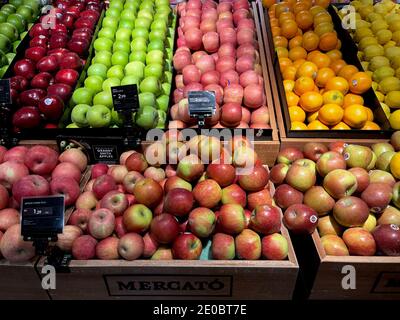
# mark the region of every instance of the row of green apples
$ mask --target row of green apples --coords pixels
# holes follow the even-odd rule
[[[139,110],[133,114],[134,122],[139,126],[146,129],[158,127],[164,128],[165,125],[171,87],[172,74],[171,64],[175,25],[175,18],[172,13],[168,0],[111,0],[102,22],[102,26],[94,43],[95,54],[87,71],[87,76],[82,87],[76,89],[72,96],[71,104],[74,106],[71,113],[71,122],[66,128],[95,127],[119,127],[123,125],[123,117],[114,109],[111,88],[116,86],[137,84],[139,94]]]
[[[9,3],[3,5],[0,10],[0,78],[4,75],[15,56],[17,48],[21,41],[23,39],[34,22],[40,14],[42,3],[34,0],[10,0]]]

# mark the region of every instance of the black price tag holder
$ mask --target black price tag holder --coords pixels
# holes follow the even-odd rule
[[[199,128],[203,128],[205,124],[205,119],[212,117],[215,113],[216,109],[216,105],[215,92],[209,91],[190,91],[188,94],[188,99],[189,113],[191,118],[197,119],[198,125]]]
[[[57,241],[57,235],[63,233],[65,208],[63,195],[53,195],[55,196],[37,197],[27,197],[22,199],[21,206],[21,233],[25,241],[32,241],[38,255],[44,255],[48,248],[49,242]]]
[[[133,124],[132,113],[137,111],[139,108],[138,87],[135,83],[130,85],[125,85],[121,86],[111,87],[111,91],[113,102],[115,112],[116,111],[122,115],[124,119],[124,128],[126,131],[126,140],[128,145],[137,143],[135,136],[135,129]]]
[[[10,133],[11,113],[11,109],[12,103],[10,87],[10,79],[0,79],[0,145],[4,145],[8,146],[10,141]]]

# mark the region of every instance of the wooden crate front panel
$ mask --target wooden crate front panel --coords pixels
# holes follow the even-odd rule
[[[291,299],[297,277],[298,267],[289,261],[276,262],[256,261],[252,262],[246,261],[223,262],[211,261],[168,261],[163,262],[157,261],[93,261],[73,261],[70,266],[71,273],[57,273],[57,289],[49,291],[52,299],[156,299],[160,300],[175,299]]]

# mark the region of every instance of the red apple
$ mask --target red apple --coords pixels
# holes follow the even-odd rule
[[[304,161],[297,160],[295,161],[300,161],[292,164],[289,169],[286,175],[286,182],[291,186],[299,191],[304,192],[311,188],[315,184],[316,180],[315,168],[314,167],[315,163],[310,160],[304,159]]]
[[[176,218],[169,214],[164,213],[157,216],[151,221],[150,232],[157,242],[165,244],[170,243],[178,236],[179,232],[179,224]]]
[[[228,186],[223,189],[222,190],[222,195],[221,200],[222,204],[238,204],[245,208],[246,204],[246,192],[236,184],[231,184],[233,185]]]
[[[341,169],[337,169],[328,173],[325,177],[323,181],[323,186],[328,193],[335,199],[339,199],[345,196],[350,196],[356,191],[358,186],[356,177],[351,172]]]
[[[283,209],[287,208],[293,204],[299,204],[303,203],[303,193],[295,189],[289,185],[287,184],[283,184],[279,186],[278,186],[275,191],[274,198],[276,202],[277,205]]]
[[[84,232],[88,231],[87,230],[89,220],[92,214],[93,213],[89,210],[87,209],[77,208],[71,215],[68,221],[68,224],[72,225],[77,226]]]
[[[318,218],[317,214],[314,209],[311,208],[306,205],[302,204],[295,204],[286,209],[283,217],[283,221],[286,227],[294,233],[297,234],[311,234],[315,229],[318,223]]]
[[[216,222],[216,218],[214,212],[207,208],[199,207],[191,211],[188,218],[188,225],[192,233],[201,238],[208,237],[214,230]]]
[[[276,185],[282,184],[285,181],[286,175],[289,169],[289,167],[288,165],[283,163],[279,163],[272,167],[270,171],[270,180]]]
[[[26,197],[45,196],[49,195],[50,191],[50,186],[46,179],[41,176],[37,175],[29,175],[22,178],[13,184],[12,193],[15,200],[20,203],[22,198]]]
[[[356,192],[359,193],[363,192],[368,186],[370,182],[370,178],[368,172],[363,168],[357,167],[355,167],[348,170],[348,171],[352,173],[356,178],[357,183],[357,187]]]
[[[144,250],[144,243],[143,239],[139,234],[135,233],[128,233],[122,237],[119,241],[118,250],[119,255],[121,256],[125,259],[129,261],[135,260],[139,258],[143,254]]]
[[[118,247],[119,245],[119,239],[118,239],[114,237],[109,237],[102,240],[97,244],[96,249],[96,257],[101,260],[115,260],[119,259]]]
[[[235,242],[234,238],[230,235],[225,234],[221,233],[217,233],[213,236],[211,250],[212,254],[212,258],[218,260],[233,260],[235,257]]]
[[[11,208],[7,208],[0,210],[0,231],[4,232],[13,225],[15,224],[19,224],[20,222],[20,216],[19,212],[15,209]]]
[[[258,260],[261,256],[262,247],[260,236],[255,232],[249,229],[244,229],[240,234],[235,237],[235,243],[236,255],[238,259],[249,260]]]
[[[145,158],[142,153],[134,152],[136,153],[132,153],[126,160],[126,162],[125,164],[128,170],[129,171],[133,171],[144,172],[148,166],[148,164]]]
[[[131,171],[124,177],[123,181],[123,185],[126,191],[126,192],[134,194],[133,193],[135,185],[139,180],[144,179],[143,175],[140,173],[136,171]]]
[[[328,147],[325,145],[321,143],[315,142],[309,142],[311,143],[306,143],[303,148],[303,153],[305,157],[313,161],[317,162],[320,157],[325,153],[328,152]]]
[[[349,252],[344,241],[340,237],[336,235],[329,234],[321,237],[321,243],[327,255],[340,256],[348,256]]]
[[[378,226],[373,230],[372,234],[375,240],[377,248],[379,251],[388,256],[400,256],[400,229],[398,225],[394,224],[383,224]]]
[[[172,251],[174,259],[191,260],[198,260],[202,251],[202,244],[200,240],[194,235],[189,233],[185,233],[178,236],[174,241],[172,247]]]
[[[192,191],[192,185],[188,182],[183,179],[178,177],[179,176],[172,176],[167,179],[165,183],[164,188],[165,193],[167,193],[171,190],[176,188],[180,188],[185,189],[189,191]]]
[[[93,212],[89,220],[88,225],[88,231],[94,238],[99,239],[104,239],[111,235],[114,230],[115,224],[115,217],[113,213],[109,210],[104,208],[100,208]]]
[[[115,216],[119,216],[123,214],[128,207],[128,200],[125,194],[121,192],[114,190],[109,192],[101,199],[100,204],[100,208],[105,208],[110,210]]]
[[[81,172],[80,170],[75,164],[67,162],[62,162],[57,165],[54,169],[51,175],[52,179],[56,179],[55,178],[64,176],[65,177],[70,177],[77,181],[79,183],[81,179]]]
[[[88,160],[84,152],[79,149],[75,148],[71,148],[64,151],[59,157],[59,161],[62,162],[70,162],[76,165],[81,171],[82,172],[86,169],[88,161]]]
[[[193,190],[194,199],[198,202],[199,206],[208,208],[212,208],[216,206],[220,201],[222,196],[220,187],[216,181],[211,179],[207,179],[202,181],[197,184]]]
[[[260,165],[256,165],[251,171],[249,174],[245,175],[240,175],[238,180],[240,185],[243,189],[247,191],[254,192],[262,190],[268,184],[269,178],[269,173],[264,167]]]
[[[152,214],[151,210],[142,204],[134,204],[125,211],[123,215],[123,223],[127,231],[130,232],[141,233],[146,231],[150,226],[152,219]]]
[[[123,216],[117,216],[115,220],[115,226],[114,231],[118,238],[120,238],[128,232],[125,227],[123,223]]]
[[[169,191],[166,195],[164,202],[164,208],[165,212],[170,213],[177,216],[183,216],[187,214],[191,211],[194,202],[194,198],[191,192],[185,189],[180,188],[176,188]]]
[[[150,258],[157,250],[159,246],[159,244],[152,235],[149,232],[145,234],[143,238],[144,244],[143,258]]]
[[[95,195],[99,200],[103,198],[108,192],[115,190],[117,190],[117,186],[114,180],[111,176],[106,174],[99,177],[94,181],[93,187],[93,191]]]
[[[106,174],[107,174],[109,168],[107,164],[99,163],[94,165],[93,166],[91,172],[91,179],[95,179],[100,176]]]
[[[270,193],[269,189],[264,189],[262,190],[257,192],[249,193],[247,198],[248,204],[248,209],[250,210],[254,210],[257,206],[262,205],[272,205],[273,200]]]
[[[5,231],[1,239],[0,244],[0,251],[3,257],[12,263],[23,262],[27,262],[35,256],[35,250],[32,244],[32,242],[24,241],[21,235],[21,228],[20,224],[15,224]]]
[[[285,148],[283,149],[278,153],[277,160],[278,163],[284,163],[289,165],[298,159],[300,159],[304,158],[304,156],[302,152],[298,149],[289,147],[290,148]]]
[[[7,161],[6,161],[1,164],[0,165],[0,184],[4,186],[5,188],[10,189],[11,189],[13,184],[20,179],[29,174],[29,170],[28,169],[24,164],[15,162]]]
[[[287,239],[282,235],[278,233],[274,233],[266,236],[262,238],[262,256],[269,260],[285,260],[288,255],[288,251],[289,247]]]
[[[149,208],[153,208],[157,206],[163,197],[163,190],[159,183],[150,178],[144,178],[136,182],[134,188],[133,193],[137,202],[143,204]]]
[[[327,151],[329,152],[326,152],[320,156],[317,162],[317,170],[319,174],[323,177],[324,177],[330,172],[336,169],[346,169],[346,162],[343,156],[340,154],[336,152],[332,151]]]
[[[271,234],[276,232],[280,232],[281,224],[281,213],[276,207],[267,205],[262,205],[256,207],[251,214],[250,223],[251,228],[256,231],[263,234]]]
[[[58,154],[55,150],[51,148],[46,146],[36,145],[30,149],[25,158],[25,164],[33,174],[44,175],[48,174],[52,172],[56,166],[58,161]]]
[[[317,212],[319,216],[322,216],[329,213],[333,208],[335,204],[335,200],[327,193],[323,187],[319,186],[312,186],[304,195],[304,204],[312,208]]]
[[[68,252],[70,252],[72,249],[73,242],[79,237],[82,235],[82,230],[77,226],[72,225],[68,225],[64,226],[63,234],[58,234],[58,239],[56,243],[56,246],[62,250]]]
[[[343,239],[346,245],[349,250],[350,255],[369,256],[373,256],[376,251],[376,244],[374,238],[371,233],[360,227],[350,228],[346,230],[343,234]]]
[[[333,209],[333,214],[337,222],[343,226],[348,227],[355,227],[362,226],[367,219],[368,219],[369,211],[368,205],[361,199],[353,196],[346,196],[337,201]]]
[[[393,195],[391,186],[385,183],[370,183],[366,189],[362,192],[361,197],[365,202],[371,210],[371,212],[375,213],[379,213],[383,211],[389,204],[391,200]]]
[[[80,208],[89,210],[93,210],[96,208],[98,201],[95,195],[92,191],[84,191],[84,192],[80,194],[77,200],[76,199],[75,207],[79,209]]]
[[[209,164],[207,168],[207,177],[213,179],[222,187],[226,187],[232,184],[236,178],[236,174],[235,169],[232,165],[228,164]]]
[[[219,226],[224,233],[233,234],[237,234],[242,232],[246,225],[246,218],[244,213],[244,209],[238,204],[224,204],[220,209],[218,218],[218,222]]]
[[[50,182],[50,186],[51,194],[55,195],[57,194],[64,195],[65,199],[64,200],[65,206],[69,206],[74,204],[78,198],[80,194],[80,189],[79,185],[73,178],[65,177],[57,177]]]

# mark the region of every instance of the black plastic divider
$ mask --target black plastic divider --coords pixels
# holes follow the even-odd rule
[[[277,83],[277,87],[279,94],[279,99],[282,111],[286,134],[287,138],[315,138],[354,139],[389,139],[393,131],[377,97],[372,88],[362,95],[364,99],[364,103],[373,110],[375,118],[378,120],[382,130],[361,130],[357,129],[347,130],[291,130],[291,124],[287,102],[283,83],[283,79],[279,65],[279,60],[274,47],[269,15],[265,12],[264,16],[266,20],[267,35]],[[360,62],[357,56],[357,48],[347,30],[343,29],[340,19],[332,5],[327,9],[332,18],[333,23],[339,39],[342,43],[341,51],[343,55],[343,59],[348,63],[356,66],[361,70],[363,70]]]
[[[250,137],[254,137],[255,141],[273,141],[273,129],[258,129],[242,128],[244,129],[236,128],[227,128],[221,129],[217,128],[213,128],[206,126],[203,128],[206,130],[213,130],[213,132],[221,132],[224,130],[229,130],[232,135],[238,135],[239,131],[243,135]],[[167,116],[167,122],[171,121],[171,115],[169,111],[174,104],[174,92],[176,88],[176,84],[175,79],[177,73],[176,69],[172,66],[172,80],[170,97],[169,104],[169,108]],[[177,49],[178,30],[180,17],[178,13],[177,13],[176,21],[176,25],[174,42],[173,51],[175,53]],[[257,16],[257,12],[254,12],[250,6],[250,10],[255,24],[256,23],[255,19],[261,20]],[[194,130],[199,134],[201,134],[201,129],[192,128],[190,129]],[[256,38],[259,43],[261,40],[261,46],[263,43],[263,39]],[[257,0],[249,0],[250,3]],[[255,30],[256,34],[258,32]]]

